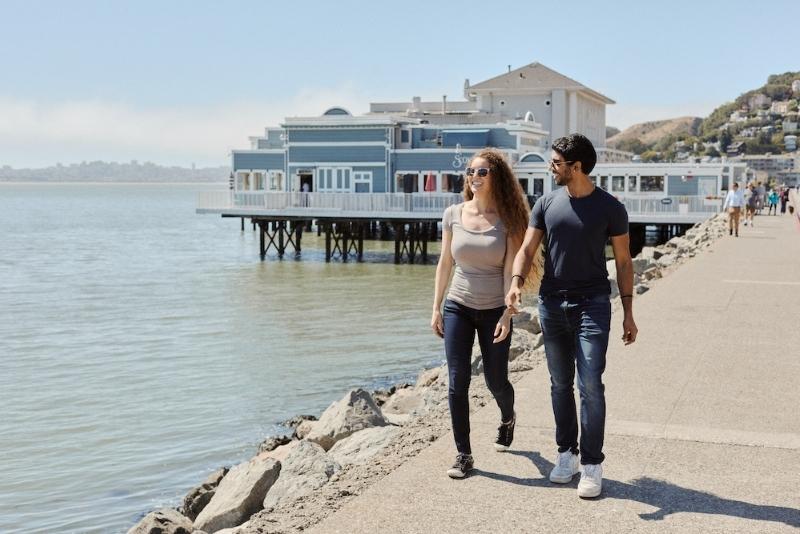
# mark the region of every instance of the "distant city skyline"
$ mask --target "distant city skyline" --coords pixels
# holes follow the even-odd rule
[[[791,0],[770,2],[756,9],[751,2],[679,0],[655,6],[626,0],[603,5],[580,0],[554,10],[552,3],[504,1],[492,2],[427,3],[416,0],[391,5],[353,1],[300,3],[151,1],[123,2],[77,1],[70,2],[5,0],[0,25],[0,166],[37,167],[86,161],[151,161],[161,165],[212,166],[228,164],[230,149],[247,147],[248,136],[262,134],[264,126],[277,125],[284,117],[317,115],[336,104],[358,114],[368,111],[369,102],[410,100],[415,95],[427,100],[461,100],[465,77],[476,83],[536,60],[617,101],[608,108],[607,125],[622,129],[635,123],[685,116],[705,116],[717,106],[765,83],[769,75],[800,69],[795,36],[800,6]]]

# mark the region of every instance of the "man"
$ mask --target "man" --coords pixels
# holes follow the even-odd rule
[[[739,223],[741,214],[741,210],[745,202],[743,193],[739,189],[738,183],[734,182],[731,190],[727,192],[723,207],[723,212],[727,210],[729,214],[729,235],[733,235],[735,230],[735,236],[738,237]]]
[[[551,379],[551,395],[556,427],[558,458],[549,478],[554,483],[569,483],[578,472],[579,454],[583,469],[578,487],[578,495],[586,499],[601,494],[604,431],[606,410],[602,374],[605,368],[611,317],[610,288],[606,266],[605,247],[610,237],[616,264],[618,284],[624,310],[623,337],[625,345],[634,343],[638,331],[632,314],[633,270],[629,247],[628,218],[624,206],[612,196],[596,186],[589,177],[598,157],[591,143],[585,136],[576,134],[553,141],[550,167],[559,188],[537,200],[523,244],[514,261],[511,287],[506,296],[506,304],[514,311],[521,305],[521,276],[529,271],[537,248],[543,242],[545,267],[539,295],[539,316],[543,332],[546,357]],[[573,388],[576,366],[581,402],[580,441]]]

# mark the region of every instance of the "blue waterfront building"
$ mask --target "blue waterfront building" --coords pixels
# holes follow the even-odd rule
[[[598,187],[608,190],[635,210],[663,213],[664,207],[652,208],[645,201],[656,201],[652,206],[672,206],[677,215],[689,208],[699,218],[715,205],[733,181],[745,182],[744,166],[725,162],[709,163],[644,164],[631,161],[633,154],[605,147],[606,107],[615,101],[537,62],[478,83],[463,82],[463,99],[427,102],[416,96],[409,101],[372,103],[367,114],[355,116],[342,107],[333,107],[314,117],[287,117],[280,125],[266,128],[263,136],[250,137],[250,148],[232,151],[232,189],[239,194],[231,200],[237,206],[270,208],[322,206],[367,206],[366,198],[346,198],[340,194],[410,194],[422,209],[421,197],[427,198],[429,210],[438,211],[463,190],[465,166],[476,150],[491,146],[505,152],[524,190],[533,199],[556,187],[546,163],[552,139],[575,132],[588,136],[598,151],[598,164],[592,175]],[[268,193],[308,193],[299,197],[275,196]],[[318,198],[319,193],[338,193],[335,203],[332,197]],[[397,201],[393,198],[381,198],[382,206]],[[434,197],[442,197],[440,204],[433,204]]]
[[[605,149],[605,106],[614,102],[597,92],[538,63],[534,63],[476,84],[464,83],[464,100],[425,102],[415,96],[410,102],[372,103],[368,114],[357,116],[340,107],[334,107],[315,117],[289,117],[279,126],[266,128],[264,136],[252,137],[250,149],[232,151],[232,166],[236,191],[305,191],[309,192],[424,193],[460,192],[462,186],[465,163],[477,149],[494,147],[506,152],[514,165],[526,158],[543,162],[552,138],[576,131],[589,136],[604,156],[614,153]]]

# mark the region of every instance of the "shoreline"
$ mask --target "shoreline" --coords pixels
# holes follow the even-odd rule
[[[253,457],[228,471],[218,470],[185,497],[183,507],[150,512],[129,533],[150,532],[148,525],[155,520],[204,532],[223,531],[227,534],[300,532],[316,524],[438,439],[447,436],[450,430],[449,410],[447,404],[446,364],[421,371],[413,386],[402,382],[382,391],[352,390],[322,413],[317,421],[293,419],[298,423],[292,435],[267,438]],[[726,234],[726,215],[718,214],[658,247],[645,247],[634,260],[636,295],[643,295],[650,286]],[[509,379],[515,383],[545,360],[536,308],[526,307],[516,319],[509,366]],[[473,350],[473,380],[470,392],[471,412],[493,400],[484,382],[476,377],[481,374],[479,351]],[[612,289],[612,321],[621,308],[612,260],[608,266]],[[264,488],[247,481],[242,472],[262,471],[261,480],[270,479]],[[243,491],[251,496],[249,504],[231,504],[229,496]],[[369,414],[370,422],[353,416],[353,411]]]

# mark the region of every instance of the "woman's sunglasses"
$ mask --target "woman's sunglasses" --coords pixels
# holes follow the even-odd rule
[[[485,177],[489,174],[490,170],[489,168],[476,168],[468,167],[466,170],[466,175],[469,176],[477,175],[479,177]]]

